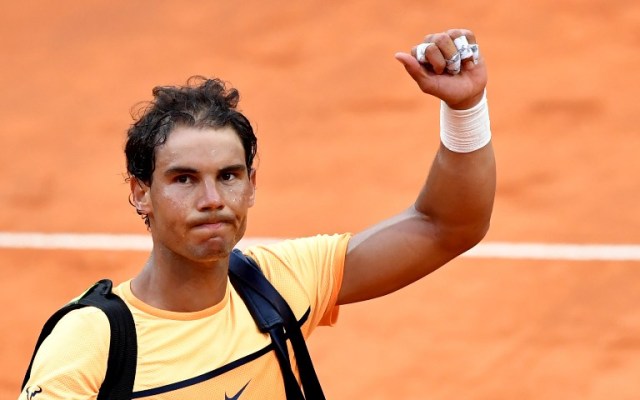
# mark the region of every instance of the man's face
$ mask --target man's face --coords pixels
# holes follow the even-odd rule
[[[166,252],[169,257],[182,257],[194,262],[207,262],[226,257],[245,233],[248,209],[253,205],[255,196],[255,173],[246,170],[244,147],[233,128],[207,128],[177,127],[169,135],[167,141],[156,149],[153,177],[151,186],[133,183],[134,198],[149,218],[155,252]]]

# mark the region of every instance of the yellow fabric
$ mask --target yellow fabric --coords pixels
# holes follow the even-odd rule
[[[269,335],[260,333],[241,299],[228,282],[226,296],[220,303],[208,309],[191,313],[169,312],[151,307],[133,296],[128,280],[113,290],[126,301],[134,317],[138,339],[138,361],[134,389],[134,398],[163,399],[232,399],[240,392],[238,399],[284,399],[285,395],[279,366],[273,352],[268,349],[270,341]],[[349,234],[292,239],[275,245],[250,247],[245,253],[255,259],[267,277],[289,303],[299,321],[310,307],[310,313],[301,330],[307,338],[317,325],[334,323],[337,316],[336,302],[341,282]],[[100,310],[89,307],[73,311],[63,318],[49,337],[43,343],[34,362],[31,378],[19,399],[28,400],[28,390],[40,391],[33,400],[64,399],[94,399],[105,375],[109,341],[108,320]]]

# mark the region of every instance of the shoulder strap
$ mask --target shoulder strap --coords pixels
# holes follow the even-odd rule
[[[66,305],[51,316],[44,326],[39,337],[22,385],[23,390],[29,379],[35,356],[42,343],[49,335],[57,323],[69,312],[83,307],[90,306],[96,307],[102,310],[108,318],[111,331],[109,353],[107,364],[107,372],[98,396],[98,400],[123,400],[131,398],[136,371],[137,353],[137,339],[134,321],[130,311],[122,299],[116,295],[112,293],[112,281],[104,279],[95,284],[78,299]]]
[[[288,399],[324,400],[325,398],[314,368],[303,336],[297,319],[286,301],[266,278],[256,263],[250,258],[243,255],[237,248],[230,256],[230,280],[244,301],[261,331],[269,333],[283,374]],[[304,392],[303,396],[291,367],[286,340],[287,336],[290,339],[297,363]]]

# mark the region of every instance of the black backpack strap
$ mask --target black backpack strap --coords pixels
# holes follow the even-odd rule
[[[107,364],[107,372],[98,396],[98,400],[120,400],[131,399],[136,370],[137,354],[137,339],[134,320],[129,309],[121,298],[112,293],[112,281],[104,279],[95,284],[78,299],[66,305],[51,316],[44,326],[39,337],[22,385],[23,390],[29,379],[35,356],[42,343],[49,335],[60,320],[69,312],[87,306],[97,307],[105,313],[109,321],[111,331],[109,353]]]
[[[293,312],[286,301],[267,279],[254,261],[236,249],[230,256],[230,280],[236,290],[243,299],[253,317],[261,331],[266,332],[270,334],[283,375],[288,399],[325,400],[324,395],[314,368],[303,336],[298,322]],[[291,367],[286,341],[287,337],[290,339],[296,359],[305,396],[303,396]]]

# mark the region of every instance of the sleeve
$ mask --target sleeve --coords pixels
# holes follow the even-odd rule
[[[20,395],[19,400],[42,399],[52,400],[73,399],[95,399],[105,377],[108,357],[110,334],[109,322],[105,314],[97,308],[91,307],[87,307],[72,311],[60,320],[51,333],[42,343],[34,360],[29,381]]]
[[[310,308],[309,322],[303,326],[303,331],[308,336],[317,325],[332,325],[336,323],[339,309],[336,304],[342,281],[344,264],[348,242],[352,235],[347,233],[339,235],[321,235],[312,237],[288,240],[269,245],[249,247],[245,252],[257,262],[267,277],[288,302],[296,315],[299,319]]]

